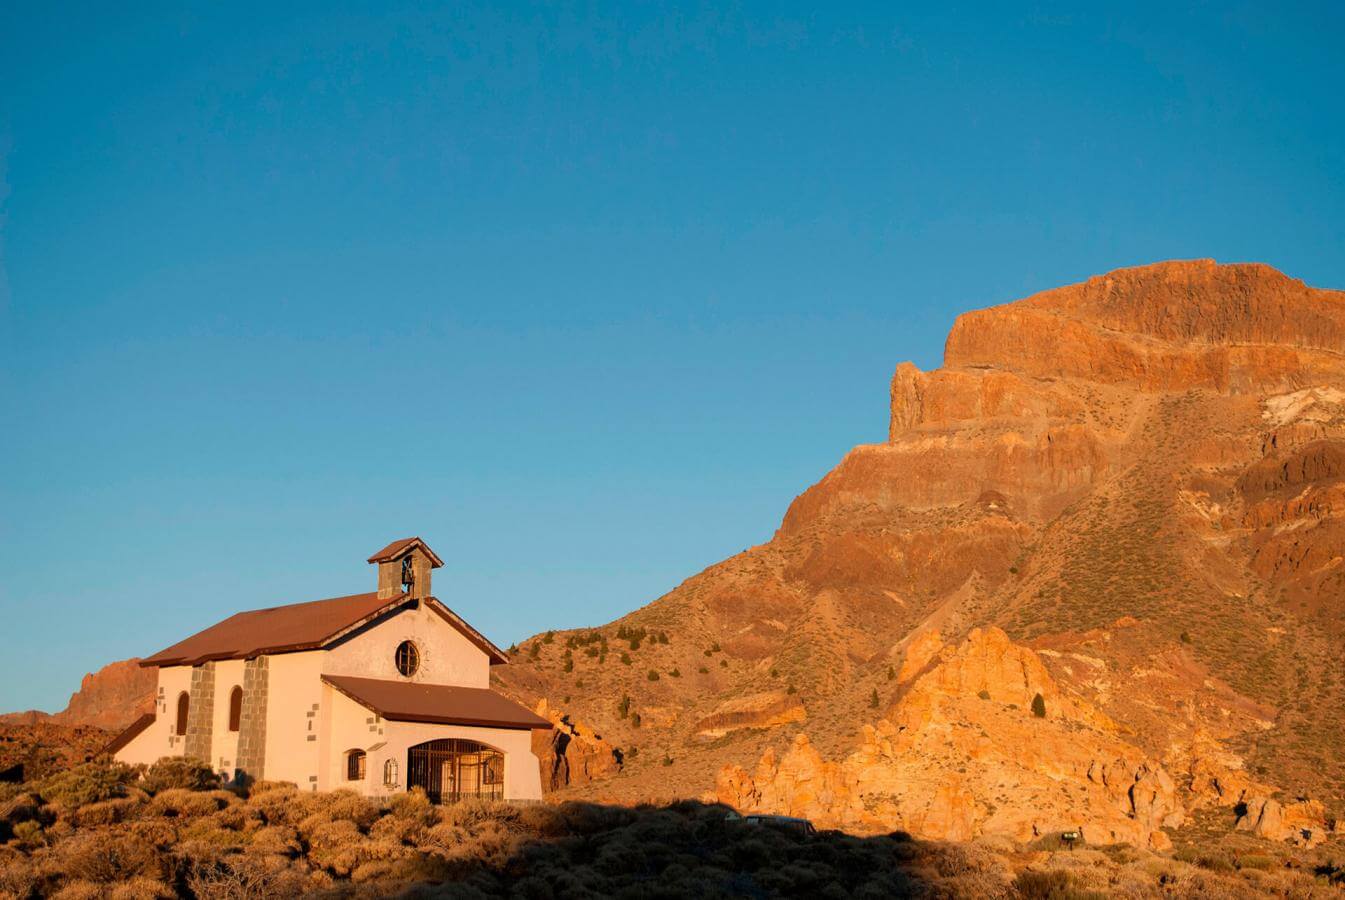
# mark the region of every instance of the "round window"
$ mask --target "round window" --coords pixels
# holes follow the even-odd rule
[[[419,666],[419,654],[418,649],[414,643],[408,640],[401,642],[397,648],[395,656],[396,667],[400,674],[406,677],[414,675]]]

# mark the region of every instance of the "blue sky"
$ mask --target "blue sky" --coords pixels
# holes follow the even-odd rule
[[[887,380],[901,359],[934,368],[955,314],[1123,266],[1179,256],[1268,262],[1315,285],[1345,287],[1345,15],[1338,4],[1087,5],[894,7],[898,4],[508,5],[317,4],[287,12],[243,4],[101,10],[7,3],[0,11],[0,407],[4,418],[0,488],[0,709],[61,708],[83,672],[131,655],[146,655],[237,610],[364,591],[375,581],[363,558],[392,538],[419,533],[446,559],[435,593],[503,645],[547,628],[599,623],[648,602],[707,565],[770,537],[788,503],[856,444],[885,438]]]

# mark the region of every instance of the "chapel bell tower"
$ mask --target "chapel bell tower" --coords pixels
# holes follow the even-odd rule
[[[403,593],[412,599],[419,601],[432,596],[431,585],[431,570],[443,566],[443,561],[418,537],[396,540],[367,559],[369,563],[378,565],[378,596],[383,599],[392,599]]]

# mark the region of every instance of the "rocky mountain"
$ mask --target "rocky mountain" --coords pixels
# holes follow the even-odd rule
[[[17,725],[44,725],[99,728],[115,731],[120,730],[141,715],[152,710],[156,679],[156,670],[141,668],[137,657],[108,664],[95,673],[88,673],[83,678],[79,690],[72,694],[66,708],[54,714],[34,710],[0,715],[0,724]]]
[[[1087,838],[1162,845],[1194,821],[1312,843],[1324,838],[1345,806],[1345,292],[1313,289],[1265,265],[1219,265],[1204,259],[1126,269],[959,317],[946,343],[944,367],[928,373],[902,362],[892,378],[889,439],[857,448],[790,505],[773,539],[703,571],[640,610],[599,628],[534,637],[497,676],[503,689],[585,727],[623,757],[620,765],[557,785],[561,794],[621,800],[710,795],[744,808],[787,811],[862,830],[902,828],[935,838],[1003,834],[1018,840],[1082,826]]]

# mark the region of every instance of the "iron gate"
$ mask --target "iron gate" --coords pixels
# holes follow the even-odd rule
[[[431,801],[437,803],[449,803],[468,798],[503,799],[504,756],[501,752],[485,744],[465,739],[440,739],[413,746],[408,749],[407,787],[422,787]]]

